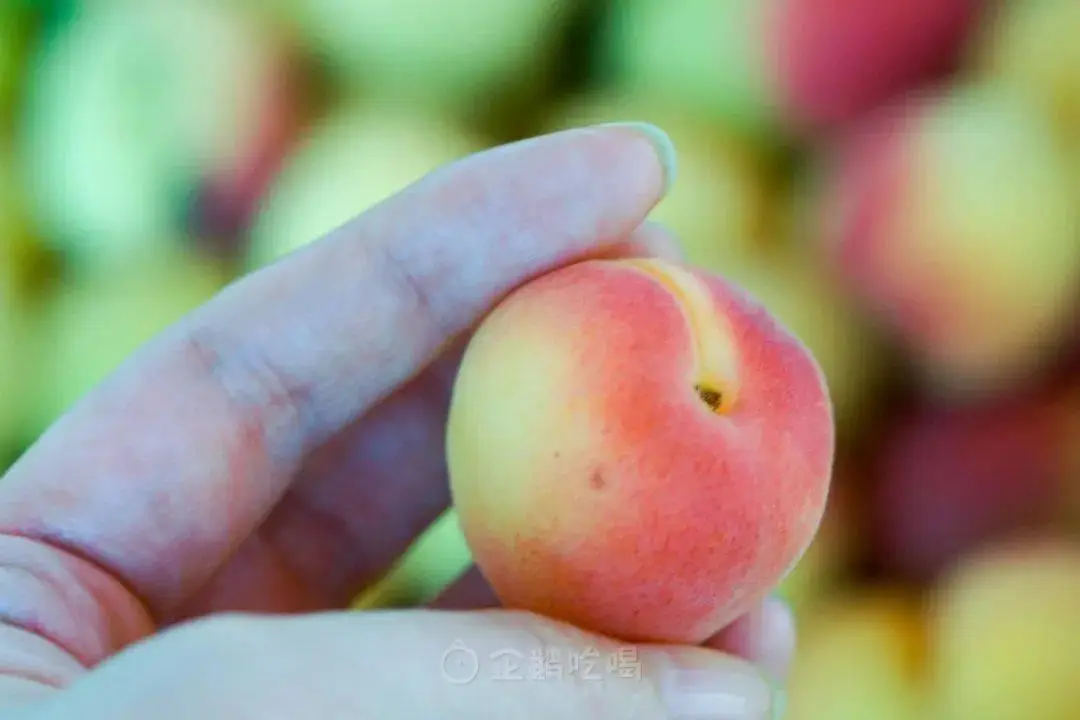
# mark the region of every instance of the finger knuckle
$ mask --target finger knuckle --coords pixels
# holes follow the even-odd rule
[[[231,339],[228,334],[204,326],[191,328],[181,337],[179,353],[183,363],[200,379],[206,383],[220,401],[228,418],[228,425],[242,439],[255,438],[269,448],[291,448],[294,454],[300,455],[304,449],[295,445],[307,434],[303,430],[310,421],[310,389],[300,383],[264,353],[257,352]]]

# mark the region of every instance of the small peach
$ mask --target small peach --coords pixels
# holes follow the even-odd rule
[[[473,115],[507,99],[535,99],[547,86],[560,53],[562,33],[587,4],[568,0],[399,0],[353,0],[343,3],[338,0],[253,0],[257,4],[277,9],[284,20],[304,39],[309,51],[333,71],[337,84],[349,94],[401,106]]]
[[[819,258],[810,253],[782,248],[777,251],[722,271],[724,275],[754,296],[807,346],[821,366],[829,385],[839,431],[844,441],[864,431],[872,414],[886,375],[887,367],[883,344],[876,330],[831,280]]]
[[[981,0],[684,0],[625,0],[615,4],[602,43],[608,72],[617,85],[717,118],[751,135],[770,139],[789,132],[816,134],[842,127],[871,110],[951,71],[977,14]]]
[[[199,202],[211,199],[218,212],[240,219],[246,216],[255,186],[261,186],[294,127],[298,89],[292,82],[293,59],[289,44],[258,15],[234,2],[207,0],[168,0],[156,2],[83,2],[56,29],[50,41],[42,44],[26,79],[26,102],[20,110],[20,147],[35,220],[51,244],[81,264],[120,261],[153,241],[179,243],[208,230],[194,222],[208,209]]]
[[[907,347],[930,388],[954,397],[1006,392],[1037,378],[1075,317],[1074,306],[1080,283],[1080,215],[1072,194],[1068,170],[1042,116],[1007,95],[985,87],[968,86],[919,97],[889,109],[851,135],[835,168],[825,207],[824,247],[849,292]]]
[[[835,431],[827,387],[818,365],[800,342],[738,288],[706,273],[656,260],[592,260],[563,268],[518,288],[487,317],[468,346],[453,392],[447,438],[451,490],[461,525],[479,567],[505,605],[532,611],[630,641],[702,642],[760,601],[784,576],[809,545],[822,518],[832,471]]]
[[[486,144],[456,122],[435,115],[405,111],[394,106],[350,103],[324,118],[301,138],[285,159],[280,173],[269,186],[252,228],[247,261],[251,267],[263,266],[309,243],[444,164],[483,149]]]
[[[1080,550],[1075,543],[1062,540],[1039,540],[985,548],[964,561],[938,591],[932,624],[935,718],[992,718],[996,720],[1071,720],[1077,716],[1076,690],[1080,683],[1080,613]]]
[[[985,543],[1028,532],[1061,521],[1069,483],[1068,453],[1075,442],[1075,411],[1053,393],[1041,392],[959,407],[923,405],[901,415],[885,430],[877,462],[870,517],[883,567],[908,579],[924,581],[936,578],[958,560]]]
[[[787,720],[919,720],[924,719],[925,685],[927,677],[927,636],[924,610],[918,599],[897,588],[867,588],[838,598],[803,618],[798,650],[789,680],[787,710],[783,717]]]

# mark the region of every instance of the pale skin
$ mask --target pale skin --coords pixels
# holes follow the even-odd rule
[[[132,720],[218,717],[287,720],[318,718],[669,718],[688,707],[671,688],[671,672],[684,666],[706,671],[704,686],[731,696],[756,693],[764,678],[781,681],[793,647],[792,619],[772,600],[703,647],[639,647],[631,677],[584,678],[504,683],[484,672],[467,684],[449,683],[439,664],[455,639],[481,654],[502,649],[616,652],[623,644],[532,615],[500,609],[477,572],[471,572],[431,607],[390,611],[348,611],[349,600],[377,577],[449,503],[443,447],[449,388],[466,333],[508,290],[541,273],[592,255],[677,255],[675,241],[645,218],[665,192],[666,150],[636,128],[605,127],[571,131],[495,149],[444,168],[288,258],[247,276],[145,346],[42,436],[0,482],[0,712],[12,720]],[[731,705],[726,719],[768,717],[758,699]]]

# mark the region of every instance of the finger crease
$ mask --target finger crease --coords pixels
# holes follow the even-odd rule
[[[311,388],[297,381],[262,354],[236,347],[204,326],[187,332],[182,342],[182,356],[196,368],[196,373],[209,381],[219,392],[230,418],[230,425],[238,429],[245,439],[255,434],[263,451],[278,465],[294,470],[307,450],[306,439],[312,435],[309,431],[318,421],[313,416],[315,411]]]
[[[3,594],[8,603],[16,594],[16,589],[32,592],[35,585],[42,589],[42,593],[33,593],[40,600],[42,595],[54,604],[37,603],[35,607],[12,607],[6,603],[0,610],[0,622],[42,638],[88,669],[105,657],[141,637],[114,637],[115,627],[104,614],[103,606],[88,587],[66,573],[63,579],[52,573],[9,562],[0,565],[0,572],[14,578],[2,584],[7,588]],[[152,617],[147,603],[122,575],[80,549],[55,538],[43,535],[5,532],[0,537],[31,542],[44,548],[52,555],[72,559],[116,584],[134,606],[134,611],[147,620]],[[86,618],[92,615],[96,620],[81,623],[80,631],[91,630],[98,646],[92,650],[77,648],[75,639],[62,630],[61,626],[72,618]],[[130,626],[147,625],[148,630],[153,629],[149,622],[133,619],[124,623]],[[20,576],[25,579],[24,585],[15,582]],[[77,595],[85,598],[86,604],[78,602]]]
[[[437,315],[428,284],[417,277],[410,263],[396,254],[392,244],[380,245],[379,266],[383,272],[383,276],[391,278],[401,293],[399,297],[403,296],[411,299],[414,311],[422,322],[429,326],[431,337],[443,337],[449,333],[449,328],[444,327],[445,321]]]

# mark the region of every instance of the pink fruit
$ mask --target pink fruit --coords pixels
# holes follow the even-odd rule
[[[708,113],[755,135],[771,136],[777,129],[813,132],[836,130],[872,110],[950,72],[956,63],[960,51],[979,14],[982,0],[678,0],[622,0],[614,5],[604,48],[617,83],[634,92]]]
[[[586,261],[533,281],[508,297],[483,323],[467,350],[453,393],[447,448],[451,487],[461,526],[478,565],[506,606],[533,611],[627,640],[702,642],[749,609],[777,584],[809,545],[822,518],[831,474],[835,436],[831,406],[823,376],[807,350],[756,303],[720,278],[659,261]]]
[[[780,99],[797,122],[816,126],[839,126],[918,86],[951,70],[963,41],[975,18],[981,0],[772,0],[771,5],[772,47]]]
[[[82,264],[124,263],[148,245],[162,245],[199,236],[232,234],[248,219],[253,201],[299,126],[300,83],[294,82],[295,57],[290,41],[244,3],[201,0],[90,3],[58,27],[50,42],[44,43],[27,79],[27,94],[20,125],[21,162],[31,196],[34,219],[51,244]]]
[[[1066,452],[1071,440],[1068,409],[1054,398],[1040,395],[1006,400],[980,406],[952,408],[923,407],[902,419],[889,433],[882,451],[873,506],[873,527],[887,567],[917,580],[935,577],[960,557],[986,542],[1043,527],[1059,518],[1066,485]]]
[[[1080,216],[1072,195],[1069,171],[1054,144],[1043,117],[1007,96],[988,89],[963,88],[929,95],[893,107],[854,132],[838,156],[824,208],[826,251],[846,288],[907,348],[929,386],[955,396],[1003,392],[1034,380],[1053,355],[1075,317],[1074,304],[1080,281]]]

